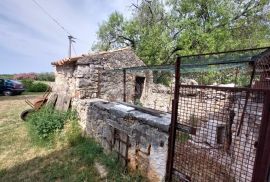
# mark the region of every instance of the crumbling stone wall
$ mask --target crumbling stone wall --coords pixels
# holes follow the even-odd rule
[[[87,134],[97,139],[107,151],[118,150],[121,154],[121,155],[126,157],[128,168],[135,170],[139,170],[151,180],[154,181],[164,181],[165,177],[168,143],[168,132],[170,121],[170,114],[160,114],[160,116],[154,116],[143,111],[136,110],[136,108],[113,102],[108,102],[104,100],[92,99],[81,100],[79,108],[82,108],[79,111],[81,119],[81,123]],[[128,144],[121,143],[116,147],[114,132],[116,129],[119,133],[121,139],[126,135],[128,138]]]
[[[76,80],[73,75],[74,71],[76,68],[74,64],[68,64],[61,66],[57,66],[55,72],[55,83],[57,84],[54,84],[53,89],[54,92],[63,95],[70,95],[71,97],[75,96],[75,89],[76,91],[75,80]]]
[[[124,68],[138,66],[143,66],[144,64],[134,53],[131,49],[127,48],[128,49],[124,49],[108,52],[103,52],[80,57],[77,61],[67,62],[63,64],[58,64],[54,63],[56,66],[56,85],[53,89],[53,91],[65,95],[71,96],[73,99],[72,105],[76,104],[80,99],[103,98],[112,101],[114,100],[123,101],[123,73],[120,71],[111,71],[111,70]],[[134,92],[130,91],[132,92],[127,92],[127,98],[133,98]],[[126,85],[132,86],[133,82],[130,82]],[[126,90],[132,90],[131,88]]]

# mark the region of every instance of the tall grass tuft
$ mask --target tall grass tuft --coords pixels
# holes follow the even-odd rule
[[[62,164],[52,168],[54,169],[50,171],[49,170],[49,174],[55,176],[63,175],[63,177],[68,176],[63,168],[68,169],[78,168],[79,169],[85,169],[85,171],[95,171],[94,163],[97,161],[104,165],[108,171],[108,175],[106,181],[132,182],[134,181],[138,182],[147,180],[138,173],[128,174],[126,169],[120,165],[116,157],[113,153],[108,155],[103,152],[103,148],[92,138],[86,138],[82,136],[81,128],[78,123],[78,119],[75,112],[70,111],[68,112],[62,112],[56,111],[51,107],[45,107],[40,110],[34,113],[28,117],[27,125],[29,130],[29,134],[33,142],[37,145],[42,147],[49,146],[49,148],[58,148],[59,146],[67,151],[65,165]],[[75,171],[74,177],[78,182],[80,178],[84,179],[81,181],[87,181],[92,178],[95,179],[95,177],[90,175],[96,175],[98,174],[84,173],[88,175],[79,176],[79,171]],[[75,159],[77,163],[72,163]]]
[[[68,112],[62,112],[54,110],[52,107],[44,107],[38,111],[31,114],[27,119],[27,124],[30,136],[33,142],[37,144],[52,143],[54,138],[55,137],[57,133],[61,132],[64,127],[65,123],[69,120],[75,120],[73,119],[77,117],[75,113],[70,111]]]

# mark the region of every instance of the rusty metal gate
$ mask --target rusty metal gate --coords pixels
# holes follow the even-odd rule
[[[255,181],[265,181],[269,168],[269,155],[270,145],[266,143],[266,138],[269,137],[270,129],[269,119],[270,107],[270,90],[243,88],[235,88],[208,86],[190,85],[180,85],[180,59],[176,62],[175,89],[172,113],[172,122],[170,130],[169,145],[167,168],[167,181],[198,181],[214,182]]]

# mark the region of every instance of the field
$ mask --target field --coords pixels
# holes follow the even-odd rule
[[[43,93],[35,94],[28,93],[25,95],[5,97],[7,96],[0,96],[0,136],[1,140],[0,145],[0,181],[80,181],[142,181],[142,178],[138,175],[131,176],[126,174],[119,170],[120,169],[112,158],[111,159],[101,151],[99,146],[92,140],[85,140],[81,143],[74,146],[62,145],[58,145],[51,147],[42,147],[34,145],[29,136],[27,130],[26,123],[20,120],[19,115],[24,109],[28,108],[24,101],[25,98],[32,100],[38,95]],[[94,161],[97,160],[105,165],[108,171],[108,175],[107,179],[101,179],[94,166]]]

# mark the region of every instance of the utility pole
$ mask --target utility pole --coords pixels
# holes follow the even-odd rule
[[[76,38],[70,35],[68,36],[69,42],[69,58],[71,58],[71,51],[72,43],[74,42],[75,44],[75,40],[74,39]]]

